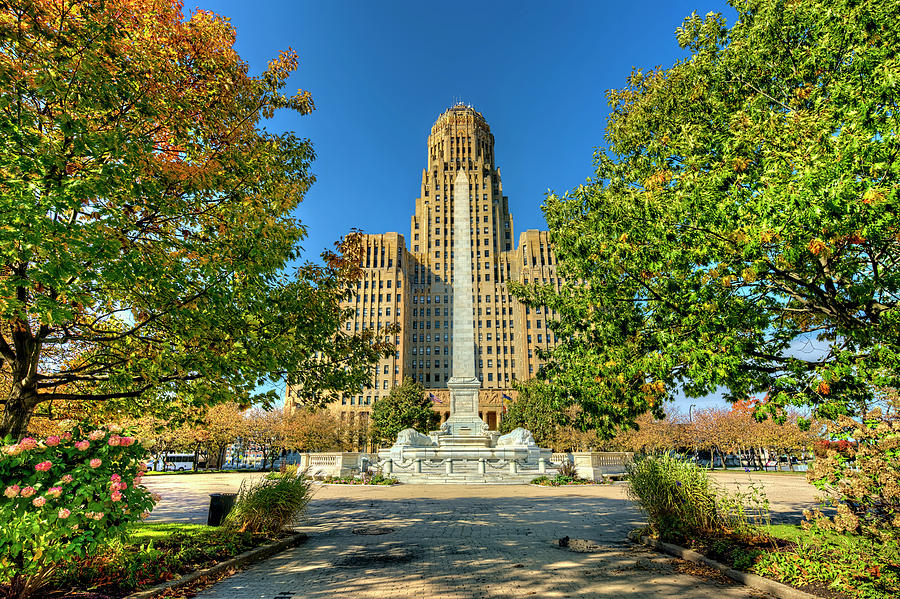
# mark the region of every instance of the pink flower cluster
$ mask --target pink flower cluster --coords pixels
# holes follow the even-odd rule
[[[62,488],[58,486],[54,486],[49,489],[48,488],[47,495],[52,497],[57,498],[61,495],[62,491]]]
[[[98,458],[94,458],[90,460],[89,464],[91,468],[97,468],[101,466],[102,464],[102,460]]]
[[[79,441],[74,444],[77,450],[84,451],[88,449],[90,445],[89,441],[85,440],[80,440],[82,441]]]
[[[36,439],[29,437],[25,437],[19,442],[19,446],[25,451],[36,449],[38,447],[38,443]]]
[[[88,438],[93,441],[97,441],[105,436],[105,432],[101,430],[93,430],[90,434],[89,432]]]
[[[61,438],[56,435],[49,435],[45,441],[45,443],[48,447],[52,447],[57,446],[61,442]]]
[[[5,489],[4,494],[7,498],[14,498],[18,496],[20,492],[20,487],[16,484],[9,486]]]
[[[12,445],[6,446],[3,447],[3,453],[12,456],[18,455],[22,452],[22,448],[17,443]]]
[[[113,446],[130,446],[135,442],[135,438],[126,436],[112,435],[108,442],[108,445]]]
[[[48,471],[50,470],[52,466],[52,462],[48,461],[44,461],[35,465],[35,470],[40,471]]]
[[[58,515],[57,513],[59,519],[64,519],[68,518],[71,514],[71,511],[65,508],[61,508],[58,512]]]
[[[32,504],[36,507],[41,507],[46,503],[46,499],[41,496],[37,496],[32,502]]]
[[[21,491],[21,496],[26,498],[31,496],[35,494],[36,493],[36,489],[35,488],[31,486],[26,486],[28,487],[24,487]]]
[[[111,482],[110,488],[111,492],[111,497],[112,501],[116,502],[121,501],[122,497],[121,491],[127,489],[128,487],[127,483],[121,481],[120,475],[114,473],[110,478]]]
[[[67,474],[62,477],[61,482],[67,484],[73,482],[74,479],[72,475],[68,474]]]
[[[98,521],[102,519],[105,515],[103,512],[86,512],[85,515],[87,518],[92,519]]]

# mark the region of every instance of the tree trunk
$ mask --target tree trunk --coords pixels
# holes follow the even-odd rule
[[[26,390],[17,385],[13,385],[6,402],[4,410],[0,419],[0,440],[10,434],[17,441],[26,435],[28,424],[35,408],[39,402],[37,394],[32,390]]]

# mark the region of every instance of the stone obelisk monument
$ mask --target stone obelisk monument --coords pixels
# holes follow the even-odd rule
[[[475,362],[475,345],[473,317],[472,251],[469,182],[465,172],[460,170],[454,182],[453,233],[453,285],[452,375],[448,383],[450,394],[450,418],[441,426],[441,433],[453,437],[486,436],[487,426],[478,415],[478,395],[481,384],[476,375]]]

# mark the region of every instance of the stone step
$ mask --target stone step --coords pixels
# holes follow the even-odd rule
[[[483,475],[476,473],[455,473],[451,474],[441,473],[425,473],[421,474],[401,473],[396,473],[392,475],[401,482],[411,484],[437,484],[441,483],[472,484],[527,484],[540,475],[536,473],[526,473],[512,474],[508,473],[487,473]]]

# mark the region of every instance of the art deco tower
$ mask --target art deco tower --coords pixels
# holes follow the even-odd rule
[[[345,417],[366,417],[373,404],[406,376],[422,382],[444,420],[449,416],[450,399],[447,384],[452,375],[453,290],[455,246],[454,229],[456,178],[463,172],[469,188],[465,200],[470,226],[471,302],[475,371],[480,382],[479,415],[494,430],[502,413],[504,396],[514,397],[513,381],[533,377],[539,366],[536,349],[549,347],[556,343],[545,324],[554,316],[530,310],[513,299],[505,284],[510,280],[559,284],[555,261],[546,231],[529,230],[521,234],[515,248],[513,222],[494,156],[494,137],[484,117],[470,106],[457,104],[440,115],[432,126],[426,142],[426,161],[407,239],[396,233],[365,235],[364,278],[349,306],[355,308],[355,318],[345,324],[348,331],[399,324],[403,331],[396,339],[397,355],[381,361],[375,369],[372,386],[359,395],[342,397],[329,408]],[[292,390],[288,388],[286,400],[290,405]],[[348,229],[361,223],[347,222]]]
[[[512,247],[513,223],[502,189],[500,174],[494,163],[494,138],[484,117],[469,106],[457,105],[442,114],[433,126],[427,141],[427,168],[423,170],[420,194],[411,223],[411,285],[425,297],[425,306],[413,304],[413,327],[411,331],[411,373],[423,373],[425,386],[443,388],[452,372],[449,356],[449,342],[447,326],[452,320],[446,301],[452,297],[453,259],[456,247],[453,233],[455,179],[462,170],[468,180],[468,214],[470,222],[473,320],[477,343],[483,346],[489,342],[492,347],[490,380],[484,380],[486,387],[510,386],[514,370],[507,352],[505,368],[502,353],[494,354],[493,349],[498,346],[511,348],[514,341],[511,302],[505,283],[511,275],[509,253]],[[478,374],[484,379],[485,350],[482,346]],[[445,317],[440,320],[432,318],[438,315]],[[443,306],[433,302],[444,300]]]

